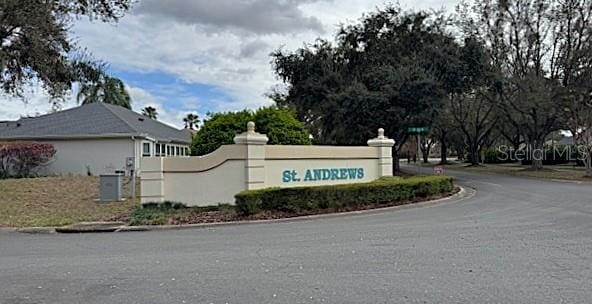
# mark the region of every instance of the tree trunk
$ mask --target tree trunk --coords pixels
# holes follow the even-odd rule
[[[457,160],[460,161],[464,161],[465,159],[465,147],[463,146],[457,145],[455,149],[457,154]]]
[[[543,159],[545,154],[544,149],[543,141],[541,140],[537,140],[535,139],[529,146],[530,150],[529,153],[532,161],[531,164],[531,169],[534,170],[542,170],[543,168]]]
[[[393,174],[400,171],[399,158],[399,156],[398,149],[394,147],[392,148],[393,166]]]
[[[587,145],[585,153],[585,157],[584,162],[586,170],[586,176],[588,177],[592,177],[592,147]]]
[[[470,144],[469,147],[469,161],[471,164],[472,165],[477,165],[481,164],[479,162],[480,155],[479,157],[479,146],[477,145]]]
[[[441,150],[440,157],[441,159],[440,164],[443,165],[447,164],[447,146],[445,141],[441,141]]]

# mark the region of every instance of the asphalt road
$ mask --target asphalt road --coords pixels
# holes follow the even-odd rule
[[[0,303],[357,303],[592,303],[592,186],[491,175],[457,173],[458,183],[478,190],[473,197],[460,201],[380,213],[293,222],[171,231],[72,235],[28,235],[16,233],[0,233]]]

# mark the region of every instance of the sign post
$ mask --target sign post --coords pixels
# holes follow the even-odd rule
[[[410,134],[415,134],[416,136],[417,145],[416,158],[417,159],[419,160],[421,153],[421,133],[425,134],[429,132],[430,128],[426,126],[422,127],[408,127],[407,132]]]

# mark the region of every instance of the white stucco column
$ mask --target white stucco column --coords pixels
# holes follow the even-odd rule
[[[392,148],[395,143],[395,141],[384,136],[384,129],[380,128],[378,131],[378,137],[368,140],[367,144],[371,147],[376,147],[378,150],[378,170],[379,176],[393,176],[393,167]]]
[[[160,157],[151,157],[142,159],[140,176],[141,182],[141,203],[158,202],[163,202],[165,198],[164,175],[164,158]]]
[[[265,187],[265,145],[268,141],[268,137],[255,131],[255,123],[251,121],[247,123],[247,131],[236,136],[234,139],[235,144],[240,145],[246,145],[247,156],[245,164],[247,181],[246,179],[246,190],[260,189]]]

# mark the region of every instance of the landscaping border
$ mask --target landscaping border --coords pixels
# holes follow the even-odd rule
[[[173,225],[153,225],[131,226],[119,226],[112,232],[129,232],[148,231],[171,230],[179,230],[199,228],[212,228],[228,226],[263,224],[287,222],[321,219],[350,216],[365,215],[391,211],[425,207],[445,203],[454,203],[463,201],[474,196],[477,190],[454,185],[459,191],[449,196],[431,200],[422,201],[415,203],[399,205],[387,207],[361,210],[344,212],[329,213],[264,220],[250,220],[208,223]],[[36,234],[53,234],[59,231],[65,229],[65,227],[28,227],[24,228],[0,228],[0,230]],[[107,232],[103,230],[95,231],[86,227],[76,231],[71,228],[67,228],[69,233]],[[94,223],[86,223],[90,225]],[[99,223],[103,225],[106,223]]]

